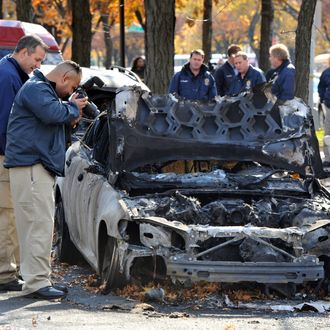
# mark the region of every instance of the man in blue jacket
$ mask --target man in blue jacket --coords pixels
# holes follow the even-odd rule
[[[269,58],[272,69],[267,72],[266,76],[268,81],[274,81],[271,89],[273,95],[277,96],[277,99],[283,102],[294,98],[295,88],[295,68],[290,61],[289,52],[286,46],[282,44],[276,44],[269,48],[271,49],[269,51],[270,56]]]
[[[236,54],[234,61],[235,66],[239,73],[236,75],[229,91],[229,95],[233,96],[243,92],[248,92],[252,90],[252,88],[259,84],[266,82],[266,80],[262,71],[256,68],[249,64],[249,60],[247,54],[241,51]]]
[[[0,291],[19,291],[22,287],[22,283],[17,278],[17,266],[19,262],[19,255],[15,221],[9,184],[9,171],[3,167],[6,139],[7,126],[9,114],[16,94],[21,87],[28,79],[30,74],[34,69],[39,68],[48,47],[38,36],[23,36],[17,44],[13,54],[6,56],[0,60],[0,122]]]
[[[329,137],[330,133],[330,67],[329,67],[322,72],[318,86],[318,91],[323,110],[325,115],[324,128],[324,135]],[[330,166],[330,155],[329,150],[328,148],[324,148],[324,165],[329,166]]]
[[[4,166],[9,168],[10,184],[13,200],[21,256],[20,269],[24,281],[23,288],[24,294],[29,297],[43,299],[61,298],[65,295],[64,291],[52,285],[49,278],[51,270],[50,263],[50,256],[53,232],[54,202],[53,190],[55,175],[64,176],[65,146],[65,125],[70,124],[74,125],[79,121],[81,109],[86,105],[86,98],[77,98],[78,94],[74,93],[66,103],[59,99],[69,96],[77,88],[81,79],[81,68],[75,62],[65,61],[57,66],[45,76],[39,70],[35,70],[33,77],[27,81],[19,91],[14,101],[8,124],[6,148]]]
[[[236,69],[234,64],[234,60],[235,56],[241,49],[238,45],[229,45],[227,52],[228,58],[226,62],[216,70],[214,76],[216,83],[217,91],[220,96],[222,96],[229,95],[229,91],[235,77],[238,73]]]
[[[176,73],[173,77],[170,83],[169,92],[170,93],[176,94],[180,97],[192,100],[197,100],[206,101],[214,98],[217,94],[215,82],[214,78],[208,70],[207,66],[203,64],[204,58],[204,54],[203,50],[197,49],[191,52],[190,59],[188,63],[184,65],[181,71]]]

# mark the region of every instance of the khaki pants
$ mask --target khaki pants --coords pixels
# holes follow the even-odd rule
[[[19,262],[19,250],[16,231],[16,227],[9,182],[9,171],[3,167],[4,156],[0,155],[0,284],[7,283],[13,280],[17,277],[17,266]]]
[[[41,288],[51,285],[49,278],[51,270],[50,259],[54,221],[54,196],[53,192],[54,182],[54,178],[45,170],[41,164],[37,164],[32,166],[9,168],[10,181],[17,227],[17,231],[19,240],[21,261],[20,266],[20,270],[25,283],[23,286],[23,293],[26,294],[36,291]]]

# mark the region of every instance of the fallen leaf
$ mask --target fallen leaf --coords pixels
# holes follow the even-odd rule
[[[32,319],[32,327],[36,327],[37,325],[37,319],[38,317],[37,316],[33,316]]]
[[[234,324],[230,323],[226,323],[225,328],[224,326],[224,330],[235,330],[235,328]]]

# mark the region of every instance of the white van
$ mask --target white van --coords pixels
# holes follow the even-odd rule
[[[174,71],[175,73],[181,70],[183,65],[185,64],[189,61],[190,55],[191,54],[179,54],[174,56]],[[217,64],[220,58],[224,60],[225,56],[224,54],[212,54],[211,61],[210,61],[213,66],[215,67]]]
[[[320,75],[323,71],[329,67],[330,67],[330,53],[326,54],[327,53],[323,54],[322,54],[315,56],[314,60],[315,68],[314,66],[314,71]]]

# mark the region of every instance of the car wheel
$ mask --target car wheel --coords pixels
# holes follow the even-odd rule
[[[82,256],[75,246],[71,240],[68,228],[65,219],[64,209],[62,200],[60,200],[56,203],[55,214],[55,228],[54,233],[55,231],[54,240],[55,250],[55,254],[57,258],[60,262],[66,262],[72,264],[78,263],[82,260]]]
[[[124,275],[120,271],[120,264],[118,246],[116,239],[108,236],[106,242],[104,249],[102,264],[101,271],[101,279],[104,293],[108,293],[112,289],[118,288],[122,287],[125,283]]]

